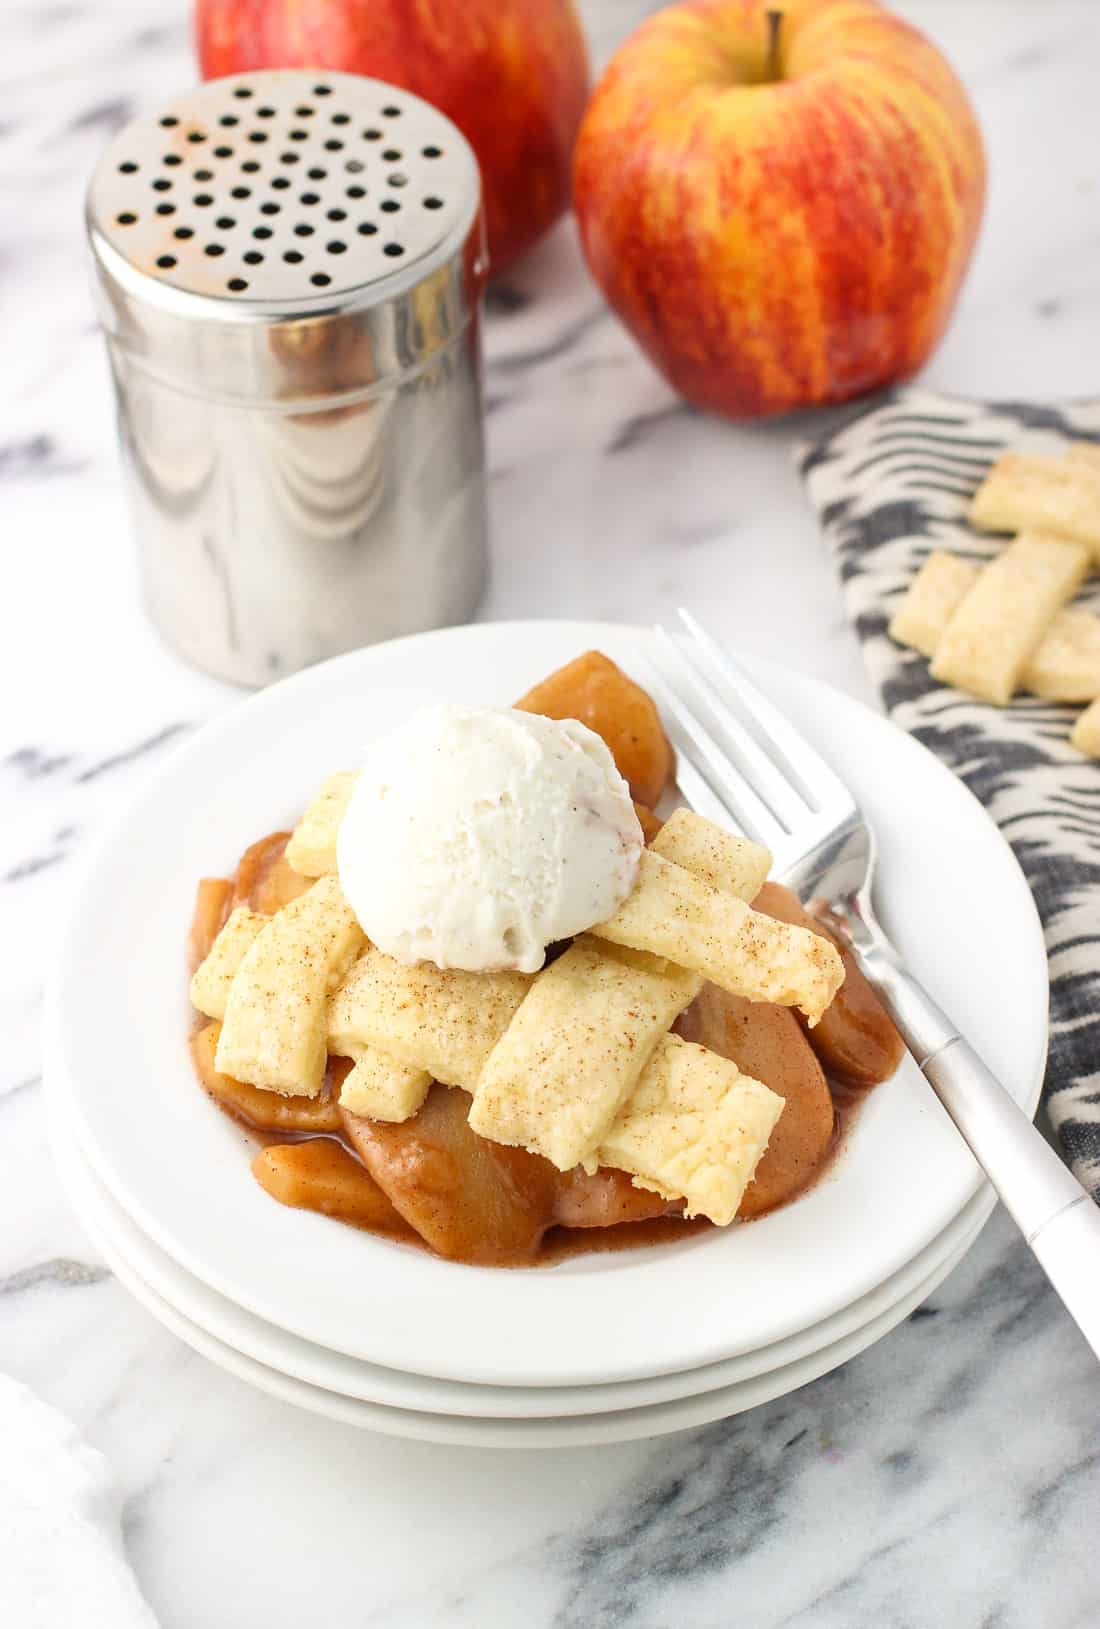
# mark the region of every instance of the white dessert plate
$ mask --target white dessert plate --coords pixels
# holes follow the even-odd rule
[[[326,773],[355,764],[367,740],[430,699],[503,704],[580,651],[597,646],[629,669],[644,632],[611,624],[531,622],[452,629],[377,646],[310,670],[255,696],[208,726],[165,762],[90,857],[50,996],[47,1029],[68,1082],[81,1144],[111,1194],[160,1247],[219,1294],[302,1339],[390,1368],[471,1383],[536,1387],[597,1384],[674,1373],[749,1352],[821,1322],[885,1281],[933,1241],[978,1191],[980,1172],[910,1059],[862,1108],[842,1160],[801,1201],[757,1222],[639,1251],[582,1256],[539,1271],[502,1271],[461,1266],[274,1203],[249,1176],[250,1141],[202,1095],[190,1068],[184,945],[196,878],[229,870],[249,841],[290,822]],[[1047,974],[1040,926],[1027,885],[1009,848],[967,789],[916,742],[849,698],[783,668],[754,660],[752,672],[855,790],[880,839],[878,902],[884,925],[918,975],[967,1032],[1019,1102],[1034,1112],[1047,1039]]]
[[[864,1326],[927,1280],[944,1259],[956,1260],[959,1247],[971,1244],[995,1206],[995,1195],[986,1183],[943,1232],[887,1282],[819,1324],[766,1347],[712,1365],[648,1379],[582,1387],[544,1388],[495,1387],[440,1380],[383,1368],[309,1343],[260,1319],[221,1296],[187,1272],[143,1233],[110,1195],[79,1148],[64,1109],[64,1092],[56,1066],[49,1066],[46,1079],[51,1141],[64,1183],[78,1211],[91,1214],[103,1235],[121,1252],[149,1289],[216,1339],[257,1362],[315,1386],[368,1402],[452,1416],[538,1418],[601,1413],[650,1405],[719,1389],[793,1362]]]
[[[695,1427],[739,1413],[794,1390],[852,1358],[896,1326],[937,1288],[963,1257],[983,1225],[984,1218],[971,1222],[966,1235],[944,1259],[903,1294],[839,1339],[811,1348],[797,1359],[734,1383],[647,1406],[578,1415],[484,1419],[426,1412],[367,1401],[305,1381],[243,1353],[184,1312],[145,1279],[130,1250],[137,1232],[117,1206],[100,1204],[107,1195],[72,1142],[65,1153],[55,1127],[55,1145],[71,1199],[83,1225],[122,1284],[162,1323],[195,1351],[269,1395],[348,1425],[389,1435],[456,1446],[527,1449],[591,1446],[648,1438]]]

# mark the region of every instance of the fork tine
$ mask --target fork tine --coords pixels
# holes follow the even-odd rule
[[[816,813],[830,803],[850,806],[853,801],[849,791],[826,763],[752,680],[737,661],[728,655],[690,612],[681,606],[678,613],[684,625],[698,646],[725,680],[729,689],[772,746],[787,776],[806,798]]]
[[[678,753],[712,789],[711,795],[721,804],[725,824],[733,816],[745,834],[771,849],[787,835],[769,810],[730,762],[728,756],[705,728],[680,701],[646,653],[639,654],[666,720],[674,725],[670,733]]]
[[[707,711],[711,720],[718,724],[733,768],[740,770],[758,796],[770,809],[780,826],[790,835],[806,818],[811,808],[779,770],[743,724],[735,718],[706,673],[698,670],[681,645],[659,624],[656,631],[665,652],[676,661],[678,671],[696,698]]]

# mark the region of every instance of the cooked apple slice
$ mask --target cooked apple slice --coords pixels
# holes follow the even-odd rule
[[[679,1034],[732,1061],[747,1075],[766,1084],[783,1099],[784,1107],[737,1209],[743,1220],[776,1208],[802,1190],[820,1167],[829,1150],[834,1130],[834,1109],[825,1076],[794,1015],[786,1008],[743,1000],[709,984],[675,1026]]]
[[[316,1211],[332,1218],[396,1238],[409,1238],[411,1230],[361,1163],[339,1143],[330,1138],[319,1138],[285,1145],[272,1145],[262,1150],[252,1162],[252,1172],[263,1189],[284,1205]]]
[[[189,936],[189,965],[192,972],[206,959],[225,921],[233,886],[230,880],[222,878],[202,878],[198,885]]]
[[[680,1200],[669,1201],[662,1195],[636,1186],[627,1172],[606,1167],[589,1174],[579,1167],[567,1173],[558,1173],[554,1218],[556,1225],[569,1229],[590,1229],[605,1228],[682,1214],[683,1206]]]
[[[318,1097],[290,1097],[241,1082],[219,1072],[214,1061],[221,1024],[214,1022],[197,1031],[191,1038],[192,1056],[203,1087],[223,1109],[249,1127],[263,1132],[300,1133],[315,1135],[338,1132],[341,1125],[336,1099],[343,1068],[330,1069],[330,1079]]]
[[[321,878],[268,921],[247,951],[230,988],[215,1062],[220,1072],[252,1084],[291,1095],[316,1096],[321,1090],[326,1064],[326,1008],[329,995],[343,977],[363,943],[363,935],[334,875]]]
[[[817,1026],[808,1032],[809,1043],[828,1074],[841,1082],[867,1088],[892,1077],[905,1051],[904,1042],[849,950],[837,943],[845,968],[845,980]],[[824,924],[807,912],[792,891],[776,883],[765,883],[754,903],[757,910],[780,920],[804,927],[835,943]]]
[[[655,705],[649,695],[604,654],[592,650],[564,666],[530,690],[516,704],[516,708],[560,720],[577,719],[604,739],[622,776],[628,781],[634,800],[654,808],[673,776],[674,758]]]
[[[417,1116],[401,1125],[386,1125],[343,1112],[345,1131],[376,1182],[409,1225],[441,1256],[484,1265],[521,1264],[534,1259],[545,1231],[555,1220],[557,1176],[550,1164],[524,1151],[495,1144],[475,1135],[467,1122],[468,1098],[461,1090],[435,1085]]]
[[[288,833],[275,832],[250,846],[240,860],[234,882],[232,907],[245,906],[259,914],[272,916],[309,888],[310,882],[291,868],[286,857]]]

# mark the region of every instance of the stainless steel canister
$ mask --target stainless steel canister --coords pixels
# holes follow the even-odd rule
[[[219,677],[254,685],[358,645],[469,618],[484,587],[487,544],[479,321],[487,265],[476,159],[455,125],[420,98],[369,78],[312,71],[266,71],[208,82],[119,133],[95,171],[87,201],[97,300],[115,381],[122,452],[141,555],[145,596],[153,621],[178,651]]]

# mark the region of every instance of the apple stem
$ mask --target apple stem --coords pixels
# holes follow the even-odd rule
[[[770,9],[766,14],[768,30],[768,39],[766,73],[768,81],[776,81],[781,77],[779,60],[780,38],[784,15],[783,11],[778,9]]]

